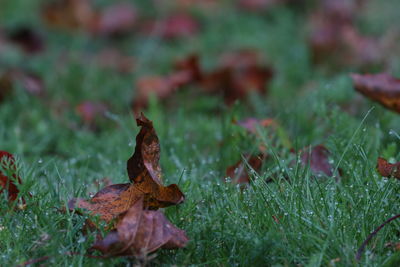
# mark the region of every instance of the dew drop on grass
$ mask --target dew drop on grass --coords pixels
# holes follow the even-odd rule
[[[40,158],[38,161],[39,164],[42,164],[43,162],[44,161]]]

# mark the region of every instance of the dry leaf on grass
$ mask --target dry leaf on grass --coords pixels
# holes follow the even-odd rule
[[[132,206],[125,213],[120,215],[115,230],[109,232],[105,238],[96,241],[92,248],[100,251],[104,254],[109,256],[126,255],[133,255],[137,257],[142,257],[160,248],[164,248],[171,249],[184,247],[188,241],[188,239],[184,231],[177,228],[169,222],[163,213],[158,210],[143,210],[144,201],[142,197]]]
[[[390,164],[386,159],[382,158],[379,157],[377,163],[377,169],[380,175],[381,175],[384,177],[393,177],[397,179],[400,179],[400,163]]]
[[[184,196],[176,184],[172,184],[166,187],[162,185],[161,168],[159,164],[160,154],[160,147],[157,135],[151,121],[142,114],[137,118],[137,124],[142,127],[136,138],[136,145],[135,152],[132,157],[128,160],[127,167],[129,177],[132,183],[111,185],[104,188],[97,193],[93,198],[88,201],[81,199],[74,199],[70,201],[68,205],[70,209],[81,208],[88,210],[93,214],[101,216],[99,217],[108,222],[120,214],[126,211],[137,201],[143,197],[144,199],[144,208],[149,209],[156,209],[178,204],[183,202]]]
[[[170,249],[184,247],[189,240],[184,231],[177,228],[169,222],[159,208],[175,205],[184,201],[184,195],[175,183],[166,187],[162,185],[162,179],[161,168],[159,164],[160,154],[160,144],[152,122],[142,114],[137,119],[137,124],[142,127],[136,138],[136,145],[134,153],[127,163],[127,169],[129,177],[132,183],[110,185],[102,189],[91,199],[87,201],[82,199],[73,199],[67,204],[70,210],[81,208],[87,210],[93,215],[97,215],[107,223],[115,218],[115,223],[105,238],[99,238],[92,248],[100,251],[107,256],[131,255],[138,257],[143,257],[160,248],[166,248]],[[90,227],[99,228],[91,221],[87,221]]]

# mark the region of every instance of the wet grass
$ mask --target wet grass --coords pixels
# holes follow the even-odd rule
[[[348,72],[358,70],[348,67],[330,74],[312,66],[303,31],[299,27],[305,18],[292,10],[278,9],[267,16],[256,16],[228,9],[227,16],[202,18],[206,30],[189,40],[165,43],[157,39],[142,39],[135,37],[113,43],[92,39],[82,34],[47,32],[47,49],[43,54],[27,59],[16,50],[0,56],[1,67],[19,66],[38,72],[45,80],[49,95],[47,100],[32,97],[18,87],[13,95],[0,104],[0,148],[17,155],[20,175],[24,181],[20,191],[26,196],[27,209],[16,212],[9,208],[3,195],[0,204],[0,266],[11,266],[45,256],[51,256],[45,264],[61,266],[132,265],[132,259],[122,258],[105,260],[93,259],[78,255],[67,256],[68,251],[85,254],[95,238],[93,234],[85,236],[80,232],[85,219],[57,211],[72,197],[86,197],[100,189],[94,182],[108,176],[114,183],[128,182],[125,162],[133,152],[137,129],[129,104],[134,94],[133,83],[140,75],[169,73],[172,61],[191,52],[198,52],[205,67],[214,66],[216,57],[222,52],[243,47],[258,48],[277,72],[267,97],[254,95],[228,108],[218,96],[199,96],[195,87],[184,90],[166,104],[153,99],[145,114],[154,122],[162,147],[161,161],[166,184],[177,183],[186,195],[186,203],[165,210],[169,219],[180,228],[185,229],[191,240],[186,248],[173,251],[158,251],[150,262],[155,265],[260,266],[356,266],[355,252],[371,231],[385,220],[399,212],[400,185],[397,180],[384,180],[374,171],[378,155],[399,161],[400,117],[362,98],[353,91]],[[109,45],[116,46],[137,58],[138,65],[133,73],[123,75],[78,61],[83,51]],[[112,108],[96,133],[84,128],[72,109],[59,118],[52,110],[56,101],[67,100],[72,106],[87,99],[106,101]],[[252,172],[252,184],[244,189],[226,182],[225,169],[244,154],[257,151],[259,145],[267,146],[270,157],[260,173]],[[386,244],[399,242],[399,221],[387,226],[373,239],[359,265],[364,266],[396,266],[393,260],[400,255]],[[331,152],[331,163],[342,171],[340,178],[313,177],[309,169],[300,165],[297,154],[290,150],[323,143]],[[26,23],[42,28],[40,19],[28,10],[37,8],[37,1],[7,1],[0,21],[10,27]],[[248,134],[231,121],[248,117],[275,118],[281,128],[280,133],[261,128],[257,138]],[[399,59],[394,56],[391,72],[399,74]],[[63,62],[59,55],[65,50],[69,51],[69,61]],[[79,126],[71,128],[69,122]]]

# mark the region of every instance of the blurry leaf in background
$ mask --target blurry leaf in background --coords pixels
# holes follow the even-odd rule
[[[140,78],[135,84],[136,94],[132,102],[132,106],[134,111],[138,112],[147,107],[149,99],[152,95],[161,100],[171,97],[177,90],[186,85],[199,81],[202,77],[202,73],[199,64],[197,55],[190,55],[176,62],[174,70],[171,74],[164,76],[147,76]]]
[[[49,2],[43,7],[42,14],[43,18],[48,25],[52,27],[70,30],[74,30],[79,29],[83,30],[88,29],[92,22],[94,18],[95,14],[90,0],[55,0]]]
[[[148,21],[143,24],[142,28],[142,32],[148,34],[161,37],[165,39],[172,39],[183,38],[192,36],[196,34],[200,31],[200,25],[194,17],[189,14],[185,13],[179,13],[177,14],[172,14],[165,18],[158,19],[153,21]]]
[[[101,35],[115,35],[127,33],[132,32],[136,23],[137,19],[137,13],[136,9],[132,5],[127,2],[123,2],[114,4],[106,8],[97,14],[94,19],[91,23],[91,31],[96,34]]]
[[[245,98],[251,90],[264,95],[268,89],[268,83],[273,79],[273,72],[272,68],[261,63],[260,53],[254,50],[247,49],[237,50],[238,51],[227,52],[221,56],[219,67],[215,70],[209,73],[205,73],[199,85],[207,92],[221,94],[222,94],[227,104],[233,104],[236,100]]]
[[[330,0],[324,0],[316,11],[312,13],[309,21],[310,27],[309,43],[314,63],[325,63],[342,66],[357,66],[366,68],[372,66],[378,65],[384,62],[383,46],[382,41],[369,37],[363,36],[357,28],[355,23],[358,16],[363,5],[363,1],[354,1],[340,0],[336,1]]]
[[[85,101],[77,105],[75,110],[80,117],[83,121],[85,125],[86,125],[90,128],[96,128],[96,124],[100,119],[105,118],[105,114],[109,109],[107,105],[101,102],[87,101]]]
[[[276,122],[272,119],[264,119],[260,120],[255,118],[245,118],[247,119],[240,120],[236,122],[235,123],[240,126],[241,126],[247,130],[249,132],[253,134],[256,134],[257,132],[257,127],[263,127],[276,126]]]
[[[388,74],[384,73],[378,74],[353,74],[351,75],[353,82],[354,88],[356,90],[372,100],[373,100],[394,111],[400,112],[400,80],[395,78]]]

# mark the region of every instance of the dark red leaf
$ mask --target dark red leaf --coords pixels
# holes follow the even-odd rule
[[[16,200],[18,196],[19,192],[19,190],[16,184],[17,183],[21,184],[21,180],[16,174],[16,170],[14,157],[9,153],[5,151],[0,151],[0,163],[2,168],[7,171],[11,172],[12,179],[10,179],[10,176],[6,173],[2,173],[0,170],[0,194],[6,191],[8,195],[8,199],[10,203]],[[8,161],[8,165],[6,165],[6,161]],[[24,202],[23,198],[22,201]]]
[[[321,174],[324,174],[330,177],[333,176],[334,167],[332,165],[329,161],[329,157],[330,153],[326,147],[322,145],[318,145],[313,147],[304,149],[301,154],[301,161],[304,166],[309,165],[311,170],[313,174],[317,176]]]

